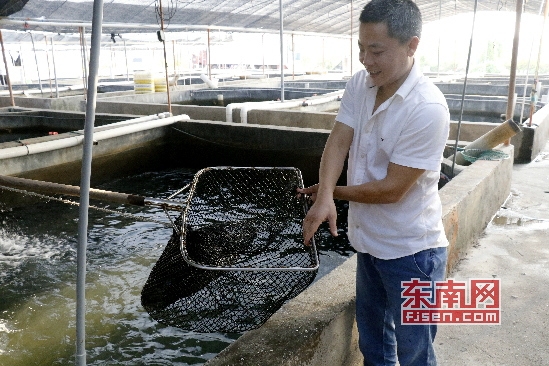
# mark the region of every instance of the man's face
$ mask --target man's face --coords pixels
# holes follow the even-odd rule
[[[389,37],[386,23],[361,23],[359,27],[359,60],[365,66],[376,86],[382,89],[390,90],[394,93],[406,78],[413,64],[413,56],[419,42],[418,37],[412,37],[409,42],[402,44],[395,38]]]

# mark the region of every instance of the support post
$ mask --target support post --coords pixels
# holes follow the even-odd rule
[[[128,59],[127,54],[126,40],[123,40],[124,46],[125,63],[126,67],[126,73],[127,81],[129,81],[130,80],[129,75]]]
[[[76,304],[76,334],[77,336],[76,365],[81,366],[86,366],[85,331],[85,321],[86,303],[85,294],[86,272],[86,259],[90,182],[93,144],[93,136],[97,90],[97,86],[100,52],[100,44],[102,31],[103,9],[103,0],[94,0],[92,26],[91,52],[89,70],[89,80],[88,84],[84,132],[83,152],[80,184],[81,190],[79,211],[78,232],[77,265]]]
[[[165,74],[165,78],[167,91],[168,111],[171,115],[172,111],[171,104],[170,90],[168,72],[167,58],[166,51],[166,45],[164,37],[163,37],[162,41],[163,47],[164,64]],[[161,28],[162,33],[164,30],[164,24],[163,13],[162,0],[159,0]]]
[[[208,71],[208,77],[211,81],[211,67],[210,48],[210,29],[208,29],[207,32],[207,53]]]
[[[546,21],[548,16],[549,10],[549,0],[546,0],[544,12],[543,22],[542,29],[540,33],[540,38],[538,54],[536,66],[534,79],[534,83],[531,89],[530,107],[529,122],[529,127],[531,127],[534,113],[536,107],[537,101],[537,94],[538,90],[537,90],[539,79],[539,68],[541,57],[543,41],[543,35],[545,31]]]
[[[279,9],[280,31],[280,56],[281,64],[280,62],[281,78],[281,94],[280,101],[284,103],[284,53],[283,46],[284,48],[283,31],[283,16],[284,18],[283,11],[282,0],[279,0]]]
[[[48,68],[48,77],[50,88],[50,98],[53,98],[53,88],[51,74],[51,70],[49,57],[48,44],[47,36],[44,36],[46,46],[45,50]]]
[[[54,45],[54,41],[52,36],[51,41],[51,45],[52,59],[54,71],[55,84],[56,94],[56,98],[59,98],[59,93],[58,80],[56,70],[55,54]]]
[[[15,107],[15,105],[12,87],[11,82],[9,75],[9,71],[7,62],[5,54],[5,50],[4,46],[2,32],[0,28],[0,45],[1,45],[3,61],[5,66],[6,74],[6,82],[8,86],[10,95],[11,106]]]
[[[38,63],[35,45],[33,36],[31,32],[29,32],[29,33],[31,39],[35,60],[38,76],[39,87],[41,92],[41,96],[43,97],[43,92],[42,83],[40,75],[39,65]]]
[[[516,99],[515,99],[516,73],[520,31],[522,13],[524,0],[517,0],[516,5],[516,15],[515,30],[513,42],[512,55],[510,70],[510,77],[509,84],[507,105],[506,116],[506,120],[513,119]],[[503,144],[508,145],[510,144],[510,138]]]
[[[353,16],[354,18],[353,11],[353,0],[351,0],[350,7],[351,5],[350,14],[351,21],[350,22],[351,26],[350,31],[350,43],[351,41],[350,48],[350,74],[352,77],[353,73],[353,57],[354,59],[353,50],[353,24]]]

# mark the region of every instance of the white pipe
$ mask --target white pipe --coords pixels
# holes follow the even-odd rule
[[[231,103],[226,106],[226,122],[233,122],[233,109],[235,108],[239,108],[245,104],[243,103]]]
[[[145,122],[153,120],[161,119],[171,117],[171,113],[167,112],[162,113],[140,117],[128,120],[118,122],[96,127],[94,131],[99,131],[107,129],[112,129],[113,127],[117,128],[123,126],[132,124]]]
[[[240,108],[240,115],[241,123],[247,124],[247,115],[250,110],[265,109],[283,109],[299,107],[301,106],[316,105],[327,103],[337,100],[342,96],[344,90],[337,90],[337,91],[328,93],[318,97],[313,97],[302,99],[296,99],[283,102],[276,101],[233,103],[226,106],[226,116],[227,122],[232,122],[232,112],[234,108]]]
[[[269,109],[279,109],[292,108],[297,107],[303,104],[303,100],[290,100],[292,101],[280,102],[271,102],[269,104],[262,102],[255,102],[245,103],[244,105],[240,110],[240,115],[241,123],[247,124],[247,115],[250,110]]]
[[[82,135],[77,136],[39,143],[20,146],[2,149],[0,151],[0,159],[6,159],[18,157],[40,153],[57,149],[61,149],[76,146],[82,144],[85,136]]]
[[[168,125],[178,122],[191,119],[188,115],[177,115],[177,116],[160,119],[156,120],[148,121],[141,123],[124,126],[118,128],[110,129],[105,130],[94,133],[94,140],[97,141],[103,140],[137,132]]]
[[[209,77],[204,74],[200,74],[200,78],[211,88],[218,88],[218,80],[213,78],[212,79],[208,78]]]
[[[113,128],[108,128],[118,124],[114,124],[94,128],[94,141],[99,141],[141,131],[164,126],[185,120],[190,120],[189,115],[181,115],[170,117],[161,117],[158,115],[153,115],[121,122],[119,122],[117,127]],[[0,159],[6,159],[41,153],[55,150],[77,146],[82,144],[84,139],[83,130],[74,131],[79,135],[64,138],[9,148],[0,149]],[[151,118],[158,117],[151,120]]]

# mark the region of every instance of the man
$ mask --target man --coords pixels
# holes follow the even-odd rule
[[[420,11],[411,0],[373,0],[364,7],[360,17],[359,38],[359,58],[366,70],[358,71],[348,82],[333,129],[327,141],[320,164],[319,184],[298,191],[310,195],[314,202],[303,223],[304,240],[307,245],[322,221],[328,221],[332,235],[337,236],[335,199],[349,200],[348,238],[357,251],[356,316],[359,333],[359,346],[367,365],[395,365],[397,358],[401,366],[422,365],[437,365],[432,344],[436,331],[436,325],[401,325],[402,282],[415,278],[428,281],[442,281],[445,275],[447,242],[441,220],[441,205],[438,193],[438,182],[443,150],[448,137],[449,125],[449,112],[444,96],[421,72],[414,56],[419,43],[422,22]],[[347,186],[336,185],[348,153]]]

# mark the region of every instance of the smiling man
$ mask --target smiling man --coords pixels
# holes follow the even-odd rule
[[[326,144],[320,165],[318,184],[299,191],[310,195],[314,202],[303,223],[304,240],[307,245],[323,220],[328,221],[332,235],[337,235],[335,199],[349,200],[348,238],[357,251],[356,310],[360,349],[364,356],[364,365],[395,365],[398,359],[401,366],[437,365],[432,343],[436,333],[436,325],[423,324],[403,325],[401,320],[402,282],[417,278],[423,281],[441,281],[445,278],[448,242],[445,235],[441,217],[442,208],[438,193],[438,183],[443,151],[449,133],[449,112],[444,96],[421,72],[414,55],[419,44],[422,24],[420,11],[412,0],[372,0],[364,8],[360,16],[359,39],[359,60],[366,68],[354,74],[347,84],[335,124]],[[347,186],[336,185],[348,155]]]

